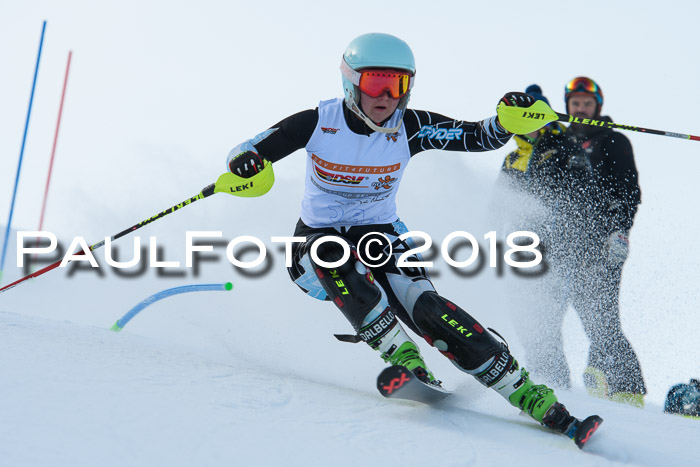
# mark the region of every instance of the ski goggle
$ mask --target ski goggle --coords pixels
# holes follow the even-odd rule
[[[403,97],[412,88],[414,79],[409,72],[392,69],[367,69],[360,71],[356,71],[346,64],[344,60],[341,64],[341,70],[346,77],[363,92],[371,97],[378,97],[388,90],[392,98],[397,99]]]
[[[568,95],[572,93],[581,92],[585,93],[594,94],[598,102],[602,104],[603,95],[602,91],[596,82],[589,78],[585,77],[577,77],[570,81],[565,87],[565,95],[569,96]]]
[[[409,89],[411,78],[408,73],[395,70],[370,70],[362,70],[359,85],[360,90],[371,97],[380,97],[387,89],[393,99],[397,99],[405,95]]]

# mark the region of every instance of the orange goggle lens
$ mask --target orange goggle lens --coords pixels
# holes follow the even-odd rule
[[[372,97],[380,97],[387,89],[392,98],[397,99],[403,96],[409,91],[410,79],[410,75],[406,73],[393,70],[366,70],[361,72],[359,87],[361,91]]]
[[[566,93],[579,92],[586,92],[596,94],[599,92],[599,88],[597,84],[592,80],[588,78],[583,77],[579,77],[572,80],[566,85]]]

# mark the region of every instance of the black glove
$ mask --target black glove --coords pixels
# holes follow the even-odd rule
[[[251,151],[245,151],[233,157],[230,161],[228,165],[231,172],[243,178],[250,178],[263,170],[265,159],[255,152]]]
[[[504,95],[500,101],[504,103],[507,106],[513,106],[526,108],[529,107],[536,102],[535,98],[528,94],[520,92],[509,92]]]

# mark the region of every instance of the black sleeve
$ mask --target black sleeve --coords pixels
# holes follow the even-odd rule
[[[283,158],[297,150],[305,147],[313,134],[319,118],[318,108],[311,110],[307,110],[297,113],[286,118],[271,127],[268,131],[273,130],[266,136],[261,139],[254,138],[250,141],[255,147],[260,155],[271,162],[275,162]]]
[[[508,142],[512,135],[497,124],[495,116],[478,122],[470,122],[457,120],[432,112],[408,109],[403,120],[408,139],[411,156],[426,150],[435,149],[454,151],[478,152],[492,150],[500,148]]]
[[[618,132],[612,132],[606,139],[602,148],[604,153],[611,162],[608,170],[606,183],[609,184],[608,188],[610,195],[610,214],[615,220],[614,229],[630,231],[638,206],[641,202],[641,191],[638,180],[638,173],[631,144],[627,137]]]

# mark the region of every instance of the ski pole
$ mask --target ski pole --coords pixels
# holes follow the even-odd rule
[[[229,172],[222,174],[215,183],[207,186],[198,194],[185,200],[110,237],[111,242],[118,239],[192,203],[199,200],[221,192],[243,197],[252,197],[261,196],[268,192],[274,183],[274,174],[272,170],[272,165],[269,161],[265,161],[264,169],[253,177],[246,179]],[[61,259],[4,287],[0,288],[0,294],[28,280],[39,276],[56,268],[62,263]],[[106,239],[89,246],[89,251],[93,251],[101,247],[105,244]],[[75,255],[86,254],[82,250]]]
[[[566,114],[556,112],[559,122],[577,123],[592,126],[605,127],[609,128],[646,133],[663,136],[673,137],[683,139],[700,141],[700,136],[691,135],[665,131],[646,128],[633,126],[606,121],[598,121],[594,119],[582,119]]]
[[[566,114],[553,111],[544,101],[538,100],[528,108],[508,106],[501,102],[497,107],[497,111],[501,125],[507,130],[515,134],[525,134],[536,131],[551,122],[556,121],[568,123],[576,123],[585,125],[645,133],[678,138],[682,139],[700,141],[700,136],[658,130],[593,119],[583,119]]]

